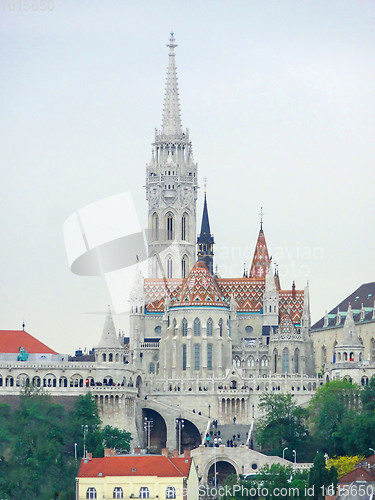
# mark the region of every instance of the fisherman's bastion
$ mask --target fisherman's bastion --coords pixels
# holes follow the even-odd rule
[[[198,191],[198,169],[193,154],[189,131],[182,128],[175,56],[176,43],[172,32],[168,45],[168,64],[161,130],[155,130],[151,159],[147,165],[145,191],[148,208],[148,277],[143,276],[139,269],[134,274],[130,297],[129,336],[116,330],[110,309],[101,334],[89,354],[63,355],[46,346],[24,330],[0,331],[0,400],[6,403],[17,397],[23,384],[43,386],[58,401],[69,404],[78,396],[90,392],[95,397],[103,423],[117,426],[131,432],[133,448],[148,448],[153,451],[195,448],[202,444],[213,419],[220,425],[233,424],[247,426],[246,445],[251,446],[251,430],[261,414],[258,407],[260,398],[266,391],[293,394],[298,405],[306,405],[318,386],[329,380],[345,377],[364,386],[375,373],[375,282],[363,284],[315,324],[311,326],[309,286],[298,290],[294,282],[285,289],[268,252],[262,215],[254,227],[254,256],[242,276],[220,277],[214,263],[214,239],[209,220],[209,198],[205,188],[203,214],[196,214]]]

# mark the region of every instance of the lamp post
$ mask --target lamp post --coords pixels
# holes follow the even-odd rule
[[[290,448],[286,447],[283,449],[282,456],[283,460],[285,460],[285,451],[289,449]]]
[[[293,450],[294,459],[294,463],[296,466],[296,460],[297,454],[296,450]]]
[[[208,416],[210,419],[210,414],[211,406],[209,403],[208,408]]]
[[[150,451],[150,446],[151,430],[153,427],[153,420],[151,419],[149,420],[146,415],[146,417],[144,417],[144,429],[146,433],[147,439],[147,449],[149,453]]]
[[[179,454],[181,454],[181,434],[182,430],[184,427],[184,419],[180,418],[182,417],[177,417],[179,418],[176,418],[176,429],[178,433],[178,446]]]
[[[77,461],[77,443],[74,443],[74,449],[75,457],[75,461]]]
[[[86,458],[86,434],[88,431],[88,425],[82,424],[81,427],[83,429],[84,439],[83,453],[83,457]]]

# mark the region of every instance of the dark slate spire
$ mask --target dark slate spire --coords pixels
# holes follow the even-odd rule
[[[201,261],[205,263],[212,276],[213,272],[213,261],[214,251],[213,253],[214,238],[210,231],[210,228],[206,196],[206,192],[205,192],[203,213],[202,220],[200,236],[199,234],[197,240],[198,249],[197,253],[198,261]]]

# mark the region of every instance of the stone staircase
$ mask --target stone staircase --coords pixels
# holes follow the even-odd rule
[[[214,442],[214,437],[220,437],[223,445],[227,445],[227,441],[233,440],[233,445],[235,442],[237,446],[244,444],[246,444],[247,438],[247,434],[249,431],[250,426],[241,424],[225,424],[223,425],[218,425],[217,429],[211,426],[211,430],[214,434],[210,438],[210,444]],[[234,441],[233,435],[237,436]],[[241,436],[238,440],[238,433]],[[220,436],[218,435],[218,431],[220,431]]]

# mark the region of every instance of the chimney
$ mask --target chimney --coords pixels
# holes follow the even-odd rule
[[[169,453],[168,448],[164,448],[161,450],[161,454],[166,457],[168,458],[169,457]]]
[[[104,457],[109,457],[114,456],[116,455],[116,451],[113,449],[109,448],[105,448],[104,451]]]
[[[184,458],[190,458],[191,456],[191,450],[189,449],[184,449]]]
[[[86,453],[86,459],[88,460],[92,460],[92,453]]]
[[[179,457],[179,453],[178,450],[175,449],[173,452],[173,458],[177,458]]]

